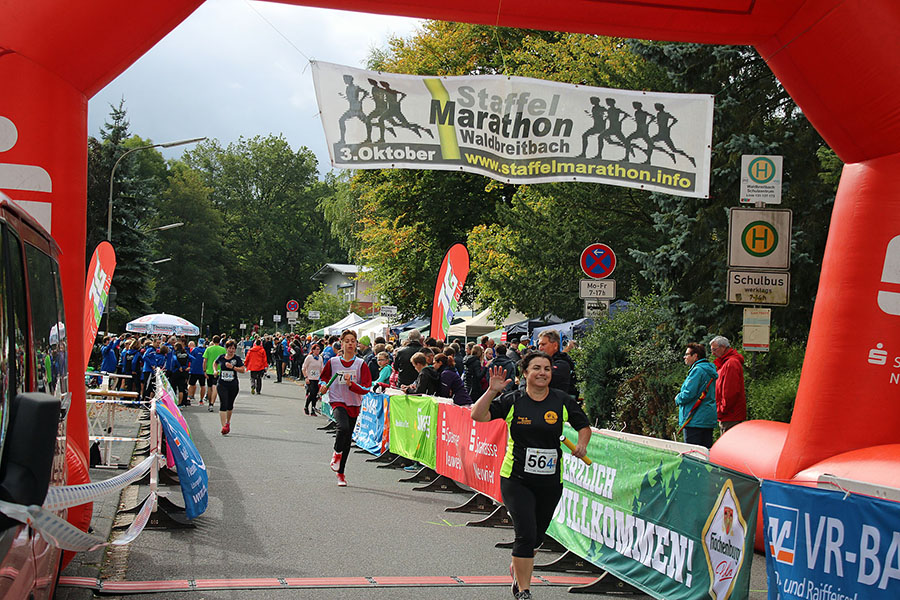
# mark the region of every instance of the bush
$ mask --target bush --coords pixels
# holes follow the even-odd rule
[[[579,379],[583,384],[586,412],[597,425],[646,435],[661,436],[671,433],[670,416],[675,410],[672,400],[680,384],[679,371],[680,361],[673,316],[661,303],[658,296],[636,296],[631,297],[628,310],[618,313],[615,317],[599,321],[581,341],[581,346],[575,355],[576,367]]]
[[[797,392],[805,350],[802,344],[788,342],[773,335],[770,344],[770,351],[765,353],[751,352],[745,353],[745,385],[747,401],[748,419],[758,419],[785,422],[790,421]]]
[[[783,422],[790,421],[800,379],[800,369],[793,369],[776,374],[770,378],[750,381],[746,383],[747,393],[748,419],[759,419]]]

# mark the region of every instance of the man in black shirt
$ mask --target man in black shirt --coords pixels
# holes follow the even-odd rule
[[[578,393],[573,383],[574,377],[574,364],[571,358],[567,354],[560,351],[560,336],[557,330],[547,330],[540,333],[538,343],[538,349],[551,357],[553,372],[550,387],[560,390],[574,397],[578,398]]]
[[[415,329],[410,332],[408,339],[408,344],[396,352],[392,368],[398,372],[398,385],[410,385],[417,379],[418,373],[412,364],[411,359],[413,355],[423,349],[421,332]]]

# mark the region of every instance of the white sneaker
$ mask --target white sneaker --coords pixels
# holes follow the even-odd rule
[[[338,452],[334,452],[330,465],[331,469],[336,472],[339,470],[342,457],[342,453]]]

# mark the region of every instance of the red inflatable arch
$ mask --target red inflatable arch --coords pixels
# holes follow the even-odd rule
[[[796,407],[790,426],[759,422],[747,422],[729,432],[714,448],[713,459],[760,475],[808,479],[822,470],[900,487],[900,363],[894,363],[900,352],[900,71],[900,2],[889,0],[584,0],[485,2],[481,0],[314,0],[294,3],[358,11],[651,39],[754,45],[824,138],[846,164],[836,199]],[[86,125],[88,99],[161,39],[200,4],[200,0],[153,2],[33,0],[3,3],[0,24],[0,190],[50,212],[52,232],[62,248],[63,285],[71,338],[80,339],[85,277]],[[72,442],[83,450],[88,446],[83,394],[74,399],[69,423]],[[81,344],[71,344],[69,365],[83,365]],[[765,457],[755,450],[765,440]],[[72,372],[74,382],[83,374]]]

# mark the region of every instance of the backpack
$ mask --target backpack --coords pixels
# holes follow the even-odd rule
[[[176,358],[179,363],[181,367],[185,369],[189,367],[189,355],[185,352],[176,354]]]

